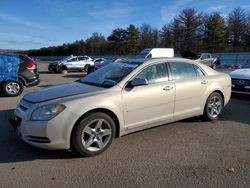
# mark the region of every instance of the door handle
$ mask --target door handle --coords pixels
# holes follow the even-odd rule
[[[203,84],[207,84],[209,82],[206,80],[204,80],[200,83]]]
[[[167,86],[163,88],[164,91],[168,91],[174,88],[172,87],[174,86]]]

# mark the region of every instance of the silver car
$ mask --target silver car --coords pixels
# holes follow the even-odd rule
[[[47,149],[73,149],[85,156],[92,156],[101,153],[109,147],[114,137],[118,137],[132,132],[192,117],[202,115],[208,120],[213,120],[217,119],[223,108],[229,101],[231,93],[231,78],[226,74],[220,73],[203,64],[189,60],[178,58],[162,58],[158,59],[134,59],[128,60],[118,63],[112,63],[84,77],[77,82],[50,87],[37,92],[30,93],[24,96],[16,107],[15,114],[15,121],[11,122],[16,128],[19,135],[27,143],[36,147]]]

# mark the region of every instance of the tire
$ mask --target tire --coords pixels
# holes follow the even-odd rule
[[[89,74],[90,66],[88,63],[86,66],[85,64],[84,70],[87,74],[88,72]]]
[[[61,73],[63,74],[67,74],[69,72],[66,70],[62,70]]]
[[[5,95],[9,97],[14,97],[20,95],[23,91],[24,86],[23,86],[22,82],[21,82],[17,80],[11,80],[4,82],[4,83],[2,87],[2,89]]]
[[[98,112],[97,113],[93,113],[89,114],[81,121],[77,127],[73,129],[71,140],[72,138],[72,143],[73,149],[83,156],[90,157],[99,154],[103,152],[109,147],[113,140],[115,136],[115,125],[113,119],[108,115],[104,113]]]
[[[221,112],[223,107],[223,101],[222,97],[219,93],[215,92],[213,92],[208,98],[205,105],[204,110],[203,116],[206,120],[211,121],[213,121],[217,119]]]
[[[215,70],[216,68],[216,64],[214,62],[211,66],[211,68]]]

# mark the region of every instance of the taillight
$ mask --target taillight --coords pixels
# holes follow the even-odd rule
[[[32,70],[36,68],[37,66],[36,62],[32,61],[30,61],[26,63],[26,68]]]

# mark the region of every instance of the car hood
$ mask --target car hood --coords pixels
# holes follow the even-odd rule
[[[250,69],[241,69],[233,71],[230,73],[230,75],[232,78],[246,79],[250,79]]]
[[[24,101],[25,100],[32,103],[38,103],[56,99],[76,95],[94,92],[106,89],[104,88],[98,87],[84,84],[77,82],[72,82],[74,83],[64,84],[58,85],[46,88],[39,91],[30,93],[25,95],[24,97]]]

